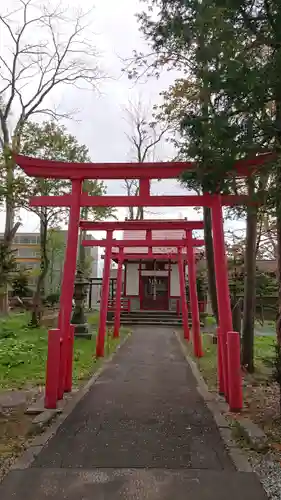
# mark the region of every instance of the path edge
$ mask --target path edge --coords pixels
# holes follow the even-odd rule
[[[56,435],[60,427],[80,402],[88,393],[118,352],[121,349],[131,336],[131,331],[117,346],[114,352],[107,358],[104,361],[98,369],[86,383],[74,393],[70,400],[66,402],[61,412],[54,410],[52,419],[56,420],[41,434],[37,436],[28,444],[26,448],[19,456],[16,460],[10,467],[0,482],[1,483],[9,473],[10,471],[17,470],[23,470],[29,468],[48,441]]]
[[[205,402],[206,405],[212,414],[219,431],[221,437],[232,461],[237,471],[248,473],[254,473],[246,455],[234,439],[230,425],[221,412],[221,408],[227,410],[227,406],[225,402],[219,400],[210,392],[206,383],[201,374],[196,362],[192,360],[188,352],[184,341],[181,336],[180,332],[175,330],[174,333],[179,343],[185,359],[188,364],[197,383],[197,390]]]

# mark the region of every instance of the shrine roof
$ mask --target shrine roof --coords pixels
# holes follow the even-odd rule
[[[152,240],[182,240],[185,236],[185,231],[180,229],[172,229],[168,230],[152,230],[151,232]],[[124,230],[123,234],[121,239],[126,240],[138,240],[138,241],[146,239],[146,230]],[[143,255],[145,257],[149,253],[149,248],[138,247],[124,248],[124,254],[130,254],[130,256],[133,254]],[[160,255],[161,254],[165,255],[177,253],[177,248],[169,246],[165,247],[157,247],[153,246],[152,249],[153,253]],[[118,253],[120,249],[116,248],[112,248],[112,253]],[[186,248],[183,248],[183,253],[186,253]]]

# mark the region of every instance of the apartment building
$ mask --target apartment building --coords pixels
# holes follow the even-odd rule
[[[30,286],[32,287],[36,281],[40,266],[40,234],[36,232],[29,233],[25,232],[18,232],[13,240],[12,249],[19,267],[30,270]],[[45,284],[47,294],[57,290],[61,282],[62,277],[65,245],[63,244],[60,252],[56,252],[52,260],[46,280]],[[90,276],[95,279],[98,275],[98,247],[86,247],[86,255],[91,258],[91,269]],[[59,231],[60,235],[66,244],[67,231]],[[87,235],[87,239],[92,239],[92,235]],[[3,233],[0,233],[0,239],[4,237]]]
[[[21,267],[26,268],[32,270],[40,267],[40,238],[39,233],[22,233],[18,232],[14,238],[12,247],[17,262]]]

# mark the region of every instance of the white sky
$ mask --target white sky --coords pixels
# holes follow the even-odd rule
[[[101,54],[101,64],[105,71],[111,78],[101,84],[100,94],[68,87],[60,88],[60,109],[69,109],[75,102],[75,107],[79,107],[79,121],[68,121],[66,125],[69,131],[76,136],[80,143],[86,144],[90,151],[92,160],[106,162],[130,160],[130,146],[125,135],[128,125],[124,118],[124,110],[129,100],[137,102],[140,97],[146,107],[159,101],[158,93],[169,86],[175,78],[175,73],[164,73],[159,80],[153,79],[133,85],[121,71],[122,65],[120,58],[129,57],[134,49],[145,49],[146,45],[139,33],[135,13],[141,10],[142,4],[137,0],[109,0],[103,1],[97,0],[93,14],[93,41]],[[202,217],[192,209],[178,208],[166,209],[151,209],[150,218],[172,218],[185,217],[197,219]],[[152,190],[153,194],[168,194],[185,193],[176,181],[154,182]],[[20,231],[38,231],[38,219],[32,214],[21,211],[22,226]],[[173,152],[170,145],[165,142],[157,152],[158,160],[166,160],[172,158]],[[125,194],[121,181],[108,182],[108,194]],[[83,9],[92,8],[92,2],[88,0],[84,0]],[[0,214],[0,232],[4,227],[4,214]],[[123,208],[120,212],[120,218],[127,214]],[[76,6],[77,2],[69,0],[68,5]]]

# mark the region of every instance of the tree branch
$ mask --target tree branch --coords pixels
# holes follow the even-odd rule
[[[2,111],[1,124],[8,119],[15,99],[19,101],[21,110],[14,130],[19,131],[32,114],[40,112],[40,107],[47,96],[59,85],[76,85],[81,81],[95,89],[97,83],[103,76],[97,65],[97,52],[86,38],[87,20],[88,13],[76,13],[74,23],[59,6],[49,10],[43,6],[38,16],[38,10],[33,0],[18,0],[20,7],[17,11],[12,11],[5,16],[0,16],[0,23],[5,27],[9,37],[6,46],[12,46],[12,56],[9,63],[9,57],[1,52],[0,61],[2,65],[2,87],[0,91],[4,105]],[[30,37],[38,35],[38,40],[36,44],[30,42]],[[41,111],[54,117],[55,113],[45,109]],[[4,94],[10,89],[8,97]],[[65,117],[66,112],[59,115]],[[74,27],[71,31],[71,21]],[[20,84],[24,80],[24,85]],[[6,80],[7,84],[3,85]]]
[[[247,28],[261,41],[264,45],[269,46],[276,48],[277,45],[271,40],[263,35],[258,29],[256,23],[256,19],[249,16],[246,11],[242,8],[240,8],[240,12],[246,27]]]

